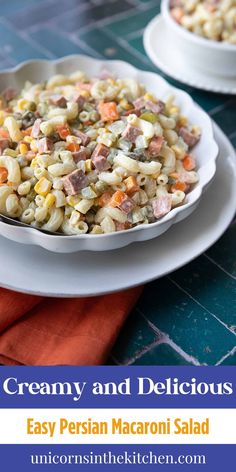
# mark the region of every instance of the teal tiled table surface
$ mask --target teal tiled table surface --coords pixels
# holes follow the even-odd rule
[[[236,219],[221,239],[209,250],[194,261],[169,276],[146,285],[142,296],[123,329],[118,339],[109,363],[116,364],[191,365],[236,365],[236,259],[235,255]],[[6,1],[0,0],[0,68],[12,67],[21,61],[32,58],[46,58],[50,59],[74,53],[81,53],[100,58],[123,59],[142,69],[160,72],[150,61],[144,51],[142,38],[145,25],[159,12],[160,6],[159,0],[17,0]],[[172,80],[168,80],[186,91],[214,118],[236,147],[236,97],[206,93],[181,85]],[[158,295],[171,292],[171,300]]]

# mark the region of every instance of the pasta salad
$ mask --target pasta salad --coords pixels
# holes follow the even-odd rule
[[[186,195],[197,181],[196,162],[192,149],[201,137],[199,127],[191,125],[171,97],[165,103],[146,91],[143,85],[132,79],[118,79],[105,70],[98,77],[88,78],[81,70],[68,75],[55,75],[43,83],[33,84],[28,81],[20,92],[10,87],[2,92],[0,100],[0,213],[4,214],[40,229],[70,235],[87,233],[98,234],[126,230],[141,224],[153,223],[168,213],[173,208],[184,203]]]
[[[225,41],[236,45],[236,0],[170,0],[171,15],[177,22],[190,31],[205,38],[217,41]]]

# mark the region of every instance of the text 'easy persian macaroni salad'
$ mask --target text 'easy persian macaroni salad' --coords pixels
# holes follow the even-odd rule
[[[225,41],[236,45],[236,0],[170,0],[171,13],[173,17],[177,22],[190,31],[200,36],[217,41]]]
[[[0,212],[37,228],[70,235],[86,233],[99,234],[125,230],[141,224],[154,222],[184,202],[186,194],[198,180],[192,148],[200,138],[200,130],[195,126],[191,126],[170,97],[165,104],[146,91],[142,85],[133,79],[116,79],[104,70],[99,77],[89,79],[80,70],[68,76],[55,75],[46,82],[34,85],[28,81],[20,93],[10,87],[1,94],[0,125]]]

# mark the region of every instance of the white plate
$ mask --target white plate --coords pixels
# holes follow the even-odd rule
[[[0,72],[0,90],[8,86],[13,86],[20,90],[26,79],[34,82],[42,81],[48,78],[53,74],[68,74],[74,70],[82,70],[91,77],[96,76],[104,69],[109,70],[118,77],[133,78],[144,85],[152,93],[158,92],[158,96],[165,101],[170,95],[174,95],[176,104],[180,107],[182,114],[188,117],[190,122],[198,125],[201,130],[201,138],[194,150],[198,165],[199,181],[187,195],[184,204],[174,208],[167,214],[152,224],[142,224],[128,230],[98,235],[84,234],[61,237],[43,233],[34,229],[0,222],[0,234],[11,240],[24,244],[34,244],[54,252],[67,253],[85,250],[98,251],[105,251],[123,247],[133,242],[149,240],[158,236],[168,230],[172,224],[176,223],[187,217],[197,206],[205,189],[214,177],[216,166],[215,162],[218,154],[218,148],[214,139],[212,125],[210,118],[192,99],[187,93],[172,86],[160,76],[154,73],[138,70],[126,62],[114,60],[110,61],[104,60],[99,60],[86,56],[77,55],[73,56],[67,56],[54,61],[42,60],[28,61],[19,65],[13,69]]]
[[[134,244],[122,249],[100,253],[82,252],[74,254],[59,254],[51,253],[38,247],[20,245],[0,237],[0,285],[7,288],[29,293],[60,297],[91,296],[122,290],[160,277],[184,265],[210,247],[223,233],[233,218],[236,208],[236,161],[234,149],[221,130],[215,126],[215,136],[220,148],[220,154],[217,164],[216,176],[210,188],[205,193],[196,211],[186,220],[175,225],[166,233],[153,240]]]
[[[170,42],[166,24],[161,15],[157,15],[147,26],[144,33],[144,45],[146,52],[154,64],[165,73],[171,77],[183,83],[200,89],[218,93],[229,94],[236,94],[236,80],[233,78],[226,78],[218,76],[214,76],[209,73],[205,73],[198,69],[196,69],[186,61],[179,51],[174,47],[173,43]]]

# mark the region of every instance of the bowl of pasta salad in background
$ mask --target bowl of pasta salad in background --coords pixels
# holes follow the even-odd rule
[[[139,70],[122,61],[102,61],[83,56],[70,56],[56,61],[30,61],[0,75],[1,100],[0,125],[0,213],[30,226],[27,227],[0,222],[0,234],[12,240],[27,244],[35,244],[56,252],[72,252],[82,250],[109,250],[125,246],[133,242],[151,239],[163,233],[173,224],[187,217],[197,206],[203,191],[213,179],[218,148],[214,138],[210,118],[192,100],[186,93],[172,87],[162,78],[156,74]]]
[[[212,75],[216,75],[227,78],[231,78],[236,77],[236,0],[162,0],[161,7],[161,12],[167,26],[170,40],[176,50],[181,57],[183,61],[187,61],[194,69],[198,68],[203,71]]]

